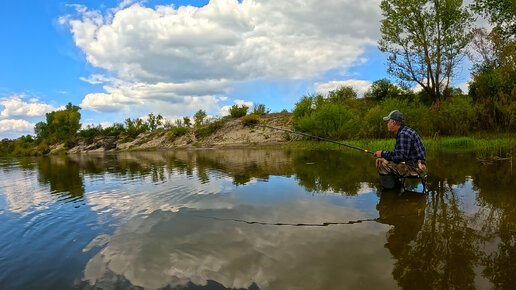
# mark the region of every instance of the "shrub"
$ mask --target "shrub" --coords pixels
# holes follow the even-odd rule
[[[171,128],[167,134],[167,138],[171,141],[173,141],[177,138],[186,134],[187,132],[187,128],[183,127],[179,127],[173,126],[175,127],[171,127]]]
[[[329,103],[320,106],[315,112],[310,115],[305,116],[297,120],[294,129],[310,133],[317,136],[334,139],[340,139],[352,137],[356,131],[356,122],[353,118],[353,114],[348,106]]]
[[[194,118],[195,125],[196,127],[200,127],[203,123],[203,122],[207,115],[205,111],[200,109],[200,110],[195,113]],[[185,121],[186,123],[186,118]]]
[[[257,114],[254,113],[241,117],[241,121],[245,124],[243,125],[248,125],[257,124],[259,121],[259,116]]]
[[[266,106],[263,104],[256,104],[258,105],[254,105],[253,110],[253,114],[260,115],[268,114],[270,113],[270,109],[266,109]]]
[[[248,112],[249,107],[244,105],[238,106],[239,105],[234,105],[230,108],[229,112],[231,117],[234,118],[239,118],[244,116],[247,115],[247,110]]]
[[[224,122],[225,121],[219,120],[218,120],[203,126],[196,129],[195,134],[196,138],[203,138],[208,136],[212,134],[222,127]]]
[[[120,136],[125,130],[123,124],[119,123],[114,123],[112,126],[102,129],[101,135],[106,136]]]

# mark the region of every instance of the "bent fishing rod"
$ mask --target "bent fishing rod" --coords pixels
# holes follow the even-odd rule
[[[321,137],[301,132],[293,131],[281,128],[274,127],[270,126],[251,123],[246,122],[242,122],[247,125],[263,127],[271,129],[283,131],[289,133],[296,134],[316,139],[333,143],[350,148],[374,155],[374,152],[364,149],[350,145],[346,144],[336,141]]]

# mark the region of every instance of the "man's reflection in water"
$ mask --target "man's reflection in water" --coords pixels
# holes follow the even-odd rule
[[[417,235],[420,231],[424,223],[426,202],[426,195],[424,194],[407,191],[402,193],[398,192],[388,191],[382,193],[379,202],[376,207],[379,213],[379,217],[377,222],[394,226],[387,233],[387,242],[384,246],[389,250],[396,262],[393,272],[393,277],[400,283],[399,276],[404,276],[403,280],[405,280],[410,276],[415,279],[413,282],[417,282],[418,272],[416,269],[400,269],[407,265],[404,261],[410,251],[411,246],[410,243],[416,240]],[[407,283],[402,283],[405,287]]]

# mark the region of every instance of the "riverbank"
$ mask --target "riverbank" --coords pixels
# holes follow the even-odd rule
[[[140,134],[135,137],[125,136],[98,136],[94,138],[79,138],[63,143],[48,146],[36,145],[29,146],[22,142],[23,146],[16,145],[16,141],[11,141],[11,145],[15,148],[10,155],[82,154],[86,153],[140,151],[173,150],[192,150],[210,148],[258,147],[267,146],[321,150],[353,150],[346,147],[328,142],[315,141],[299,135],[264,127],[268,126],[292,130],[292,113],[278,113],[266,114],[259,117],[257,126],[249,125],[238,119],[220,119],[196,128],[184,128],[183,133],[177,136],[172,130],[160,129],[150,132]],[[502,158],[516,153],[516,133],[508,133],[506,134],[477,134],[466,137],[423,137],[424,144],[428,152],[468,152],[475,151],[480,158],[496,156]],[[346,140],[340,142],[371,151],[382,150],[393,150],[395,142],[394,138],[378,139]]]
[[[447,136],[445,137],[422,137],[425,148],[428,153],[438,152],[451,153],[458,153],[475,152],[478,158],[490,158],[497,157],[501,158],[516,155],[516,133],[508,134],[479,134],[466,137]],[[395,145],[395,138],[388,139],[370,139],[358,140],[340,141],[343,143],[370,151],[385,150],[392,150]],[[292,148],[309,148],[317,150],[354,150],[343,146],[327,142],[311,141],[301,141],[285,145]]]

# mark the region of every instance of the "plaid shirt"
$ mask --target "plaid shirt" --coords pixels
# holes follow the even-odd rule
[[[420,137],[414,130],[410,128],[405,126],[401,126],[398,131],[396,136],[396,140],[395,149],[393,152],[389,151],[382,151],[382,157],[387,160],[396,162],[409,161],[425,160],[425,148]]]

